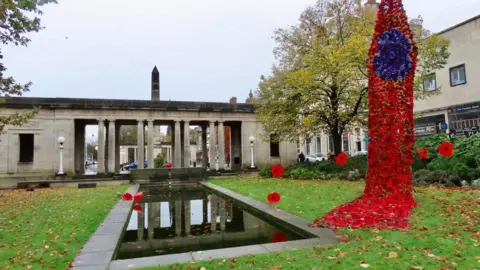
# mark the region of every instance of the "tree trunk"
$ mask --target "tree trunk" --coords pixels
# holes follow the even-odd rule
[[[331,132],[332,139],[333,141],[333,145],[334,147],[333,152],[335,156],[342,152],[342,136],[338,131],[338,129],[333,129]]]

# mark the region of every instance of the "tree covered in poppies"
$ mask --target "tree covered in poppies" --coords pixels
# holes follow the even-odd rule
[[[323,131],[330,134],[333,140],[335,154],[340,154],[342,135],[348,127],[366,125],[368,113],[367,103],[368,77],[366,62],[375,24],[376,14],[360,5],[357,0],[320,0],[313,6],[308,8],[302,13],[298,24],[284,29],[277,29],[273,35],[277,44],[273,52],[277,60],[269,76],[262,76],[254,99],[257,115],[264,126],[267,134],[275,133],[279,139],[294,141],[307,132]],[[448,41],[421,28],[422,20],[418,17],[415,21],[415,40],[419,49],[419,57],[414,85],[415,97],[421,99],[440,91],[423,91],[423,81],[432,71],[440,68],[445,64],[448,57]]]

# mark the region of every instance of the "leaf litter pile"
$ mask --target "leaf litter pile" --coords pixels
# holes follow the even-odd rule
[[[226,269],[376,269],[480,269],[480,192],[457,189],[418,188],[415,197],[417,205],[409,219],[409,227],[404,229],[356,229],[347,228],[337,229],[338,233],[349,236],[347,241],[331,246],[246,256],[235,258],[215,260],[145,269],[172,269],[195,270]],[[336,206],[359,197],[363,192],[365,182],[337,181],[308,181],[277,179],[243,178],[212,180],[213,183],[265,203],[265,192],[274,189],[282,195],[282,200],[278,202],[277,207],[309,220],[326,213]]]
[[[117,191],[123,192],[127,186],[101,187],[94,189],[75,189],[71,188],[57,189],[37,189],[33,192],[28,192],[24,190],[0,190],[0,218],[0,269],[66,269],[78,252],[97,228],[118,200]]]

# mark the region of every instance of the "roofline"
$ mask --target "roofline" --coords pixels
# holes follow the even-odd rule
[[[443,34],[452,30],[459,27],[476,20],[479,19],[480,19],[480,14],[467,20],[450,27],[444,30],[437,33],[435,34],[439,35]]]

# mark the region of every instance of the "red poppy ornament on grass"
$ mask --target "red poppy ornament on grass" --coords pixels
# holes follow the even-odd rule
[[[284,168],[281,164],[277,164],[272,166],[270,171],[273,177],[276,178],[282,177],[284,173]]]
[[[336,156],[335,161],[338,165],[343,165],[347,162],[348,158],[348,156],[344,153],[342,152],[340,153]]]
[[[369,147],[367,179],[363,195],[359,198],[336,208],[322,217],[317,218],[314,223],[318,226],[361,228],[407,228],[411,209],[416,206],[413,196],[413,186],[411,166],[413,163],[415,139],[414,132],[413,97],[413,89],[418,51],[401,0],[382,0],[379,6],[376,25],[367,61],[368,81],[368,129]]]
[[[135,202],[139,202],[141,201],[143,196],[143,192],[139,192],[135,194],[133,198]]]
[[[130,193],[126,192],[128,193],[124,193],[122,196],[122,200],[129,201],[133,199],[133,197]]]
[[[268,193],[267,199],[270,204],[275,204],[279,202],[280,200],[280,194],[276,192],[274,192],[269,194]]]
[[[286,242],[287,240],[287,238],[285,234],[281,232],[276,232],[273,237],[272,240],[275,243],[282,242]]]
[[[438,151],[442,156],[447,157],[451,157],[453,154],[454,146],[449,142],[444,142],[438,147]]]

